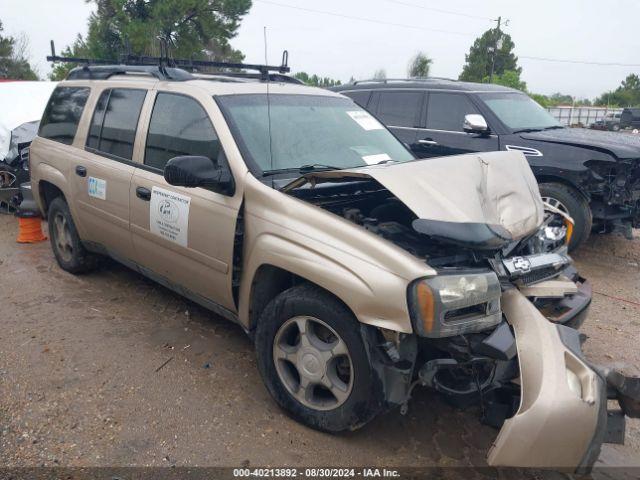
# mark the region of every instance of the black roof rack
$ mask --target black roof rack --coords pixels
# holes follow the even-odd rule
[[[207,74],[198,70],[200,68],[212,68],[229,69],[233,71],[218,72],[214,74],[229,77],[245,78],[295,83],[301,83],[296,79],[285,74],[291,72],[288,63],[288,52],[284,50],[281,65],[277,66],[213,61],[190,59],[175,59],[168,56],[168,49],[165,42],[161,42],[161,56],[157,57],[152,56],[124,55],[118,60],[93,59],[76,57],[66,57],[56,55],[54,42],[51,40],[51,55],[46,57],[47,61],[56,62],[82,64],[82,66],[75,68],[69,72],[67,79],[107,79],[114,75],[131,74],[139,74],[150,75],[160,80],[184,81],[197,78],[188,71]],[[253,70],[259,73],[242,72],[238,70]]]

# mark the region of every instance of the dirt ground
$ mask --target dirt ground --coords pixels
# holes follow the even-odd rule
[[[0,466],[345,466],[486,466],[484,455],[498,431],[478,423],[478,410],[457,411],[428,392],[418,392],[406,417],[394,410],[356,432],[333,436],[313,431],[289,419],[270,398],[258,375],[251,343],[240,328],[213,315],[118,264],[108,263],[101,271],[85,276],[74,276],[62,271],[56,264],[48,242],[25,246],[14,243],[17,228],[15,218],[0,214]],[[582,330],[590,336],[585,348],[587,356],[596,363],[623,365],[628,373],[640,374],[640,237],[631,242],[618,237],[595,237],[574,256],[583,275],[591,280],[595,291],[590,317]],[[604,446],[600,465],[640,465],[640,421],[629,421],[625,446]]]

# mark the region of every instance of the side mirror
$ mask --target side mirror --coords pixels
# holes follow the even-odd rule
[[[233,178],[228,168],[222,166],[208,157],[200,156],[178,156],[169,160],[165,166],[164,171],[164,178],[170,185],[186,187],[190,188],[201,187],[209,188],[214,191],[225,194],[232,194],[234,190],[234,185]]]
[[[478,114],[467,114],[464,119],[463,126],[463,130],[468,133],[474,133],[485,134],[489,132],[489,128],[485,119],[482,115]]]

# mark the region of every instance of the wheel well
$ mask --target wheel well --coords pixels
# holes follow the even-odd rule
[[[341,303],[353,314],[353,312],[341,299],[331,292],[305,278],[269,264],[265,264],[260,266],[254,275],[251,288],[249,310],[249,331],[254,332],[260,315],[267,305],[278,295],[288,289],[294,286],[305,283],[310,284],[321,290],[326,292],[334,297]]]
[[[58,197],[62,197],[65,198],[63,192],[55,185],[47,181],[41,181],[39,184],[39,189],[40,197],[42,200],[42,205],[44,212],[45,216],[46,216],[49,206],[54,199]]]
[[[563,178],[559,177],[550,176],[544,175],[536,176],[537,184],[546,183],[556,183],[564,185],[578,192],[581,194],[588,203],[591,200],[589,195],[581,188]]]

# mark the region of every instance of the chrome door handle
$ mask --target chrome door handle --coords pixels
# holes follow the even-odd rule
[[[422,140],[418,140],[419,145],[420,144],[427,145],[438,145],[438,142],[428,139],[420,139]]]

